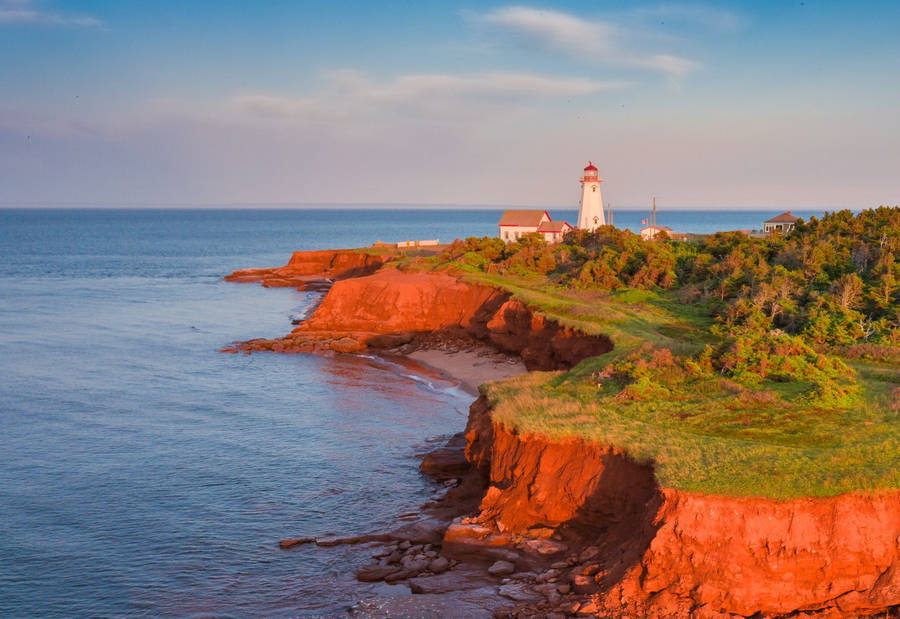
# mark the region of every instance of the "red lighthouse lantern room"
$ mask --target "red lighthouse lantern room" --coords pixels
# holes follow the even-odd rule
[[[595,182],[599,180],[597,166],[596,168],[590,160],[588,164],[584,169],[583,182],[589,182],[593,181]]]

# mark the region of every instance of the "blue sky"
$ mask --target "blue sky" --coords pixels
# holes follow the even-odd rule
[[[148,2],[0,0],[0,205],[63,204],[140,205],[306,203],[426,203],[558,206],[577,205],[579,171],[591,158],[604,178],[604,197],[618,207],[645,206],[654,194],[665,205],[689,207],[859,207],[900,203],[900,2],[821,2],[817,1],[686,3],[560,2],[544,3],[169,1]]]

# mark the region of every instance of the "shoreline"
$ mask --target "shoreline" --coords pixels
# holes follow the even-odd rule
[[[527,373],[524,363],[519,358],[501,353],[486,345],[477,345],[469,349],[421,348],[401,355],[429,370],[450,378],[459,383],[459,387],[475,398],[480,394],[479,387],[482,383],[495,381]]]

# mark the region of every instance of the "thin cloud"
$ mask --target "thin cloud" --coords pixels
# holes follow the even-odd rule
[[[558,77],[524,73],[498,72],[473,75],[427,74],[402,75],[387,81],[376,81],[359,72],[343,70],[332,73],[326,80],[326,87],[314,94],[298,97],[288,97],[266,94],[245,94],[234,97],[232,102],[239,109],[259,117],[316,120],[336,120],[354,116],[389,113],[447,119],[470,118],[490,109],[500,110],[539,99],[585,96],[622,89],[628,86],[627,82]]]
[[[50,26],[81,27],[98,27],[102,25],[102,21],[90,16],[82,16],[66,15],[41,9],[31,0],[0,0],[0,25],[27,25]]]
[[[600,20],[587,20],[564,12],[519,6],[506,6],[473,16],[480,23],[499,28],[525,39],[528,43],[561,52],[587,62],[594,62],[617,66],[655,71],[674,78],[682,78],[699,66],[695,61],[670,53],[647,54],[630,49],[623,42],[628,38],[626,29],[615,22]]]

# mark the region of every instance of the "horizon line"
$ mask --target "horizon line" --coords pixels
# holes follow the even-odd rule
[[[162,203],[150,202],[121,203],[117,202],[38,202],[0,201],[0,210],[178,210],[324,210],[337,207],[347,207],[359,210],[373,210],[393,208],[400,210],[442,210],[499,210],[503,209],[568,210],[578,210],[579,205],[540,205],[449,203],[387,202],[234,202],[229,203],[209,202]],[[892,205],[884,204],[865,206],[856,205],[802,206],[780,204],[740,206],[707,205],[697,206],[681,205],[657,206],[657,210],[701,211],[710,210],[736,211],[771,210],[823,211],[828,212],[844,210],[853,211]],[[613,210],[636,211],[652,210],[652,205],[625,205],[612,208]]]

